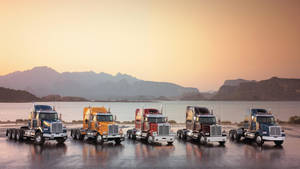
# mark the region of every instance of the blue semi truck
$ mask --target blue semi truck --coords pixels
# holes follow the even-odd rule
[[[285,139],[285,133],[283,129],[277,124],[275,118],[273,114],[264,109],[252,108],[254,109],[250,109],[249,113],[247,114],[242,127],[235,129],[229,131],[229,136],[231,140],[239,141],[243,139],[249,141],[255,141],[258,146],[262,146],[266,141],[273,141],[277,146],[282,145]]]
[[[67,138],[67,130],[63,125],[62,121],[58,118],[58,113],[56,112],[54,107],[47,105],[34,105],[32,111],[31,111],[27,126],[23,126],[19,128],[10,128],[6,130],[6,135],[9,139],[18,141],[27,140],[34,140],[35,145],[36,144],[42,144],[47,140],[55,140],[59,143],[64,143]]]

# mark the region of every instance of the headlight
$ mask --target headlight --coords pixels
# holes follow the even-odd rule
[[[157,132],[152,132],[152,136],[157,136]]]
[[[267,134],[267,131],[264,131],[261,133],[266,134]]]
[[[191,136],[193,134],[191,133],[193,132],[189,131],[188,130],[187,135]]]
[[[208,134],[210,133],[205,133],[206,136],[210,135]]]

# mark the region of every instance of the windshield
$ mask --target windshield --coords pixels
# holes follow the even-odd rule
[[[39,119],[42,120],[57,120],[58,118],[58,117],[57,113],[40,113],[39,115]]]
[[[199,122],[203,124],[216,124],[216,118],[214,117],[199,117]]]
[[[111,115],[97,115],[97,121],[102,122],[112,122],[113,120],[113,116]]]
[[[166,122],[166,118],[164,117],[148,117],[148,122],[151,123],[165,123]]]
[[[257,122],[261,123],[270,124],[275,124],[275,118],[271,116],[267,117],[257,117]]]

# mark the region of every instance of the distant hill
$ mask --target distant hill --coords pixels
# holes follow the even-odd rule
[[[30,93],[26,91],[20,90],[16,90],[0,87],[0,102],[31,102],[40,101],[40,98],[37,97]]]
[[[248,81],[242,82],[237,85],[229,85],[225,83],[219,90],[213,98],[215,100],[262,100],[260,101],[267,100],[271,101],[296,100],[300,100],[300,79],[289,79],[273,77],[273,78],[267,80],[257,81]]]
[[[144,98],[153,98],[166,97],[179,98],[186,94],[199,95],[199,89],[183,87],[172,83],[147,81],[141,80],[126,74],[119,73],[114,76],[106,73],[84,72],[68,72],[60,73],[48,67],[37,67],[26,71],[18,71],[4,76],[0,76],[0,86],[1,86],[18,90],[25,90],[39,97],[44,97],[50,95],[73,96],[81,97],[93,100],[106,100],[138,98],[141,96]]]
[[[70,102],[75,101],[73,102],[85,101],[89,101],[88,99],[80,97],[68,96],[63,96],[63,97],[59,95],[49,95],[44,97],[43,98],[42,96],[41,101],[47,102],[51,101],[49,102],[56,101],[63,101]]]

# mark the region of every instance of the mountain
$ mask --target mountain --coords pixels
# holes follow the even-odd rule
[[[16,90],[0,87],[0,102],[29,102],[40,101],[40,99],[32,94],[26,91],[20,90]]]
[[[141,80],[126,74],[119,73],[114,76],[106,73],[84,72],[68,72],[60,73],[49,67],[36,67],[32,69],[24,71],[18,71],[4,76],[0,76],[0,86],[6,87],[19,90],[25,90],[39,97],[42,97],[50,95],[73,96],[82,97],[95,100],[108,99],[128,99],[142,96],[143,97],[178,97],[188,94],[198,95],[199,93],[198,89],[194,88],[187,88],[172,83],[147,81]]]
[[[227,80],[224,82],[224,86],[238,86],[242,83],[249,82],[251,82],[251,81],[247,80],[241,79],[237,79],[235,80]],[[255,82],[256,81],[252,81],[252,82]]]
[[[267,100],[271,101],[296,100],[300,100],[300,79],[290,79],[273,77],[269,79],[260,81],[254,81],[242,82],[235,86],[231,85],[224,84],[213,98],[215,100],[262,100],[260,101]]]

